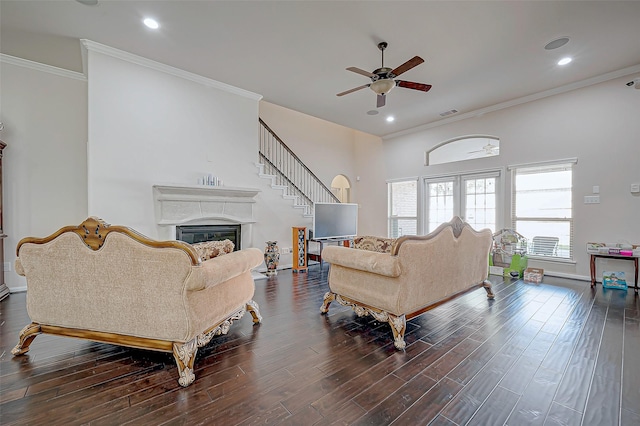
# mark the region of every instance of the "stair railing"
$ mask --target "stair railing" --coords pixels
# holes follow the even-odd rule
[[[314,202],[334,202],[339,203],[340,201],[333,193],[268,126],[263,120],[259,119],[260,127],[259,150],[259,160],[264,166],[264,172],[276,177],[276,184],[289,186],[292,195],[298,196],[301,200],[312,208]]]

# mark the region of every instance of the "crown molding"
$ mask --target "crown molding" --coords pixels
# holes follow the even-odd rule
[[[454,122],[477,117],[484,114],[500,110],[563,93],[593,85],[640,72],[640,64],[614,71],[573,83],[512,100],[451,117],[423,125],[382,136],[382,140],[387,140],[402,136],[411,134],[449,124]]]
[[[80,40],[84,50],[91,51],[103,54],[132,63],[175,76],[201,84],[205,86],[214,88],[257,101],[263,99],[261,95],[242,89],[205,77],[186,71],[158,62],[127,52],[98,43],[85,39]],[[86,71],[86,60],[83,59],[83,65]]]
[[[4,54],[0,53],[0,62],[48,73],[63,77],[75,79],[87,82],[86,76],[82,73],[77,72],[44,64],[37,62]]]

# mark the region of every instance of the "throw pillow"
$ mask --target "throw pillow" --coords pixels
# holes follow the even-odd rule
[[[354,248],[358,249],[378,252],[383,253],[390,253],[393,245],[396,239],[392,238],[386,238],[371,236],[355,236],[353,242],[354,240]]]
[[[202,262],[225,254],[230,253],[234,250],[234,245],[232,241],[226,239],[221,241],[210,241],[192,244],[192,245]]]

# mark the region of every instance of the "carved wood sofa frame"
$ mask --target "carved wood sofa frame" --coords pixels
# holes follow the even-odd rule
[[[486,290],[488,300],[494,299],[491,283],[488,279],[488,257],[492,240],[492,233],[487,229],[477,232],[458,217],[454,217],[451,221],[443,224],[426,236],[403,236],[395,241],[389,253],[367,253],[364,260],[359,260],[357,250],[331,246],[326,248],[322,255],[330,262],[329,285],[331,290],[325,294],[320,312],[327,315],[331,302],[335,301],[342,305],[351,307],[358,316],[370,315],[378,321],[389,323],[393,334],[394,345],[399,351],[407,347],[404,338],[407,321],[458,297],[482,287]],[[447,230],[452,231],[453,238],[458,239],[464,231],[483,238],[482,249],[476,256],[473,261],[481,263],[473,277],[456,277],[452,279],[470,280],[466,282],[462,281],[462,288],[442,298],[438,297],[434,300],[424,300],[419,308],[403,313],[401,307],[393,313],[388,309],[383,309],[367,302],[366,287],[374,278],[383,285],[388,285],[390,298],[395,297],[393,288],[401,285],[418,286],[433,283],[433,277],[429,278],[430,271],[426,267],[423,272],[424,281],[398,283],[403,273],[402,269],[406,267],[398,256],[402,256],[401,249],[410,250],[410,244],[426,243],[437,238]],[[360,297],[349,297],[333,290],[332,278],[337,281],[352,280],[361,280],[362,291]],[[448,262],[446,258],[432,260],[442,263]],[[393,267],[388,266],[395,261]]]
[[[186,387],[195,381],[194,362],[198,348],[207,345],[213,337],[226,334],[233,322],[241,318],[248,310],[252,316],[254,324],[260,323],[262,319],[258,305],[252,300],[248,300],[243,306],[188,341],[173,341],[141,337],[123,334],[76,328],[33,322],[23,328],[19,336],[19,342],[11,351],[14,356],[21,355],[29,351],[30,345],[37,335],[43,334],[71,337],[147,350],[152,350],[173,353],[178,369],[180,385]],[[34,244],[41,245],[49,243],[61,235],[68,232],[78,234],[90,250],[97,251],[104,245],[109,234],[123,234],[148,247],[177,249],[186,253],[193,267],[201,267],[201,260],[191,245],[178,241],[156,241],[148,238],[127,227],[110,225],[98,218],[91,217],[78,226],[65,227],[45,238],[36,238],[30,237],[22,239],[17,246],[16,272],[25,275],[20,260],[20,249],[26,244]],[[247,249],[257,252],[261,258],[263,254],[257,249]]]

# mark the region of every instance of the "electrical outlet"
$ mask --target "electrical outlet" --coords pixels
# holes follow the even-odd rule
[[[9,262],[4,262],[3,269],[6,273],[7,272],[11,271],[11,263]]]
[[[596,195],[594,196],[584,196],[584,204],[599,204],[600,202],[600,197]]]
[[[281,254],[290,254],[292,250],[292,248],[283,247],[280,251],[281,251]]]

